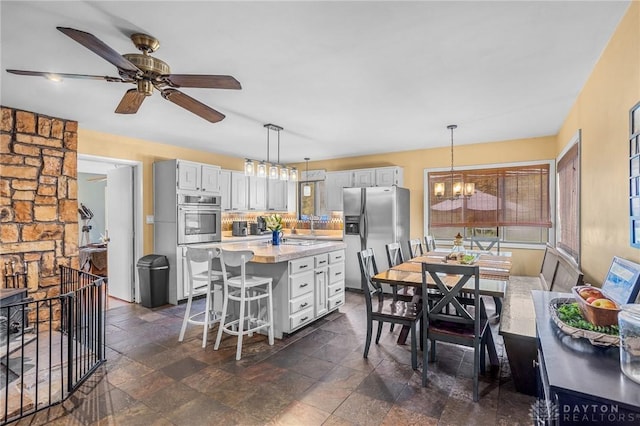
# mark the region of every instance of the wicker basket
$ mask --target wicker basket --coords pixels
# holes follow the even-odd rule
[[[618,304],[603,291],[598,288],[590,286],[576,286],[572,288],[572,292],[586,320],[597,326],[605,326],[614,325],[618,323],[617,319],[620,308]],[[581,297],[578,291],[587,288],[594,288],[601,292],[604,297],[612,301],[615,305],[617,309],[611,309],[594,306],[586,302],[586,300]]]
[[[557,298],[550,301],[549,307],[550,309],[550,315],[555,324],[565,333],[574,338],[584,338],[589,340],[592,345],[608,347],[609,346],[620,346],[620,340],[619,336],[576,328],[564,323],[559,317],[557,311],[560,306],[571,303],[575,303],[575,300],[570,298]]]

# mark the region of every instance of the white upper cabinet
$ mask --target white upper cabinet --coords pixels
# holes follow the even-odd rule
[[[230,202],[230,209],[233,210],[243,211],[248,209],[248,180],[244,173],[245,172],[231,171],[231,179]]]
[[[269,179],[268,182],[268,190],[267,209],[275,211],[287,211],[287,205],[288,181]]]
[[[202,185],[201,190],[205,192],[213,192],[220,193],[221,190],[220,185],[220,167],[207,165],[202,165],[201,172],[201,183]]]
[[[177,161],[178,180],[177,185],[179,190],[204,192],[211,193],[220,193],[220,186],[219,181],[220,167],[187,161],[181,160]]]
[[[220,183],[221,203],[221,207],[223,211],[227,211],[231,210],[231,170],[220,170],[220,178],[219,185]]]
[[[341,171],[337,172],[326,172],[326,205],[328,211],[341,211],[343,208],[342,193],[343,188],[353,186],[353,171]]]
[[[248,208],[250,210],[266,210],[267,206],[267,183],[265,178],[261,178],[253,176],[248,177]]]
[[[353,170],[354,182],[353,186],[358,187],[369,187],[377,185],[375,179],[376,177],[376,169],[356,169],[358,170]]]
[[[298,185],[298,181],[289,181],[287,185],[287,211],[290,213],[296,213],[297,209]]]
[[[197,163],[188,162],[184,161],[177,161],[178,177],[178,187],[179,189],[196,191],[200,189],[200,183],[201,165]]]
[[[400,167],[393,166],[389,167],[383,167],[375,169],[375,186],[392,186],[394,185],[399,186],[403,186],[403,169]]]

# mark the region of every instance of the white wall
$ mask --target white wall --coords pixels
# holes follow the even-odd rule
[[[89,224],[93,227],[90,231],[90,243],[99,243],[101,234],[105,233],[105,200],[106,180],[93,181],[88,179],[107,177],[101,174],[83,173],[78,173],[78,206],[82,203],[94,213],[94,215]],[[82,222],[79,214],[78,218],[79,224],[79,244],[82,240],[82,231],[81,233]]]

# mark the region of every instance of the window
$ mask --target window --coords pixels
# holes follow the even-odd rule
[[[457,170],[451,175],[451,171],[428,171],[426,180],[427,188],[429,232],[437,238],[451,240],[458,231],[466,237],[473,235],[490,236],[499,236],[502,241],[536,243],[548,242],[548,234],[551,227],[550,186],[550,162],[540,164],[514,165],[500,167]],[[451,184],[458,181],[475,184],[475,193],[469,197],[451,198]],[[445,194],[441,197],[435,196],[432,189],[436,182],[445,182]]]
[[[298,200],[299,206],[298,210],[299,214],[299,219],[306,220],[311,216],[322,216],[327,215],[325,181],[304,181],[298,183]],[[309,195],[305,195],[304,186],[308,186]]]
[[[580,150],[579,148],[580,132],[568,146],[570,147],[562,154],[557,162],[557,218],[556,235],[557,247],[567,253],[579,263],[580,245],[580,225],[579,220],[580,198]]]

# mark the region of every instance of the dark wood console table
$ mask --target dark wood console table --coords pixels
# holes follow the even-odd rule
[[[543,424],[575,425],[606,424],[640,425],[640,385],[627,378],[621,371],[619,361],[619,348],[615,347],[604,348],[591,345],[587,339],[575,339],[565,334],[556,326],[549,314],[549,303],[552,299],[560,297],[571,297],[571,294],[533,290],[532,294],[535,307],[538,348],[538,397],[547,402],[546,408],[550,414]]]

